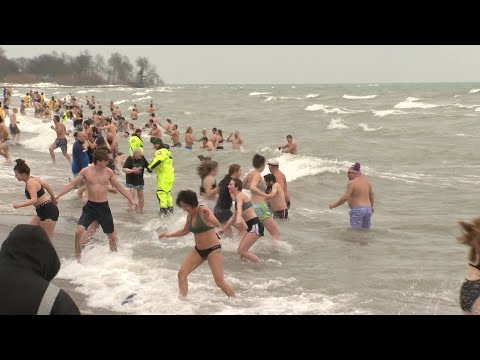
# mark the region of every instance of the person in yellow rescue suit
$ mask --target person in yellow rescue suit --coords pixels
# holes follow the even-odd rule
[[[128,141],[129,145],[129,150],[130,156],[133,156],[133,151],[134,149],[139,147],[143,149],[143,141],[141,137],[142,131],[141,129],[137,129],[134,134],[130,137]]]
[[[157,196],[160,206],[160,215],[165,215],[169,213],[173,213],[173,204],[170,192],[172,188],[174,180],[174,172],[172,155],[169,149],[169,145],[163,143],[162,139],[153,137],[151,141],[156,151],[153,159],[147,169],[148,173],[156,172],[157,186]]]

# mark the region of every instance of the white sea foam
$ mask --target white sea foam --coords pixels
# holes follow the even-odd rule
[[[355,100],[360,99],[372,99],[377,97],[379,95],[371,95],[359,96],[344,94],[342,98]]]
[[[115,105],[119,105],[129,101],[129,100],[124,99],[124,100],[115,101],[113,104]]]
[[[347,114],[360,113],[366,112],[363,110],[352,110],[344,108],[339,108],[328,105],[319,104],[315,104],[313,105],[308,106],[304,109],[307,111],[317,111],[321,110],[325,113]]]
[[[444,105],[431,104],[418,102],[417,101],[422,99],[412,97],[408,97],[406,100],[395,105],[394,108],[408,109],[415,108],[427,109],[439,107]]]
[[[407,114],[409,113],[399,110],[395,110],[391,109],[393,110],[378,110],[380,111],[372,110],[374,116],[379,117],[383,117],[391,115],[400,115]]]
[[[480,89],[471,89],[469,92],[469,94],[471,94],[475,93],[480,92]]]
[[[95,93],[102,93],[102,91],[100,90],[91,89],[87,90],[81,90],[76,92],[79,94],[90,93],[94,92]]]
[[[314,98],[319,96],[319,94],[308,94],[308,95],[304,97],[306,98]]]
[[[369,124],[361,123],[357,125],[360,127],[365,131],[368,132],[376,131],[382,129],[382,126],[381,126],[377,128],[369,128],[368,125]]]
[[[131,95],[139,95],[140,96],[145,95],[148,93],[146,92],[137,92]]]
[[[153,99],[152,96],[145,96],[147,97],[135,98],[130,101],[135,102],[139,102],[147,100]]]
[[[332,119],[330,123],[327,127],[327,129],[331,130],[336,129],[345,129],[349,127],[343,123],[343,119],[339,118],[335,119]]]
[[[253,92],[248,95],[250,96],[255,96],[266,95],[271,94],[271,92]]]

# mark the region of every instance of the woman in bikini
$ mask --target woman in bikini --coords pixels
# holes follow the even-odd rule
[[[55,228],[59,215],[56,198],[50,186],[40,179],[30,176],[30,169],[23,159],[15,159],[16,165],[14,168],[15,176],[18,181],[24,181],[26,184],[25,191],[25,195],[28,201],[12,204],[15,209],[32,205],[35,207],[37,215],[33,217],[30,224],[42,227],[46,232],[51,242],[52,241]],[[45,192],[46,189],[50,197]]]
[[[264,227],[254,211],[253,205],[248,195],[242,192],[242,188],[243,184],[241,180],[237,178],[232,178],[228,186],[228,189],[235,203],[234,207],[234,211],[232,216],[225,226],[225,230],[228,229],[233,223],[237,227],[241,227],[244,221],[248,227],[238,247],[237,252],[240,256],[255,262],[263,261],[258,256],[248,250],[255,244],[260,236],[264,236]]]
[[[179,237],[184,236],[191,232],[194,233],[195,243],[195,248],[186,256],[181,265],[178,275],[179,292],[182,297],[186,297],[188,293],[188,281],[187,277],[191,273],[207,259],[216,284],[228,297],[235,297],[234,291],[224,279],[223,262],[221,248],[218,236],[214,228],[221,224],[207,207],[199,206],[198,199],[196,193],[190,190],[184,190],[179,193],[176,202],[177,205],[188,214],[184,228],[172,233],[163,233],[159,234],[159,238]]]
[[[462,235],[457,238],[459,243],[466,245],[470,248],[469,253],[469,261],[464,283],[462,285],[460,293],[460,305],[465,314],[472,315],[480,315],[480,218],[476,218],[471,222],[460,221],[459,223],[462,228]]]

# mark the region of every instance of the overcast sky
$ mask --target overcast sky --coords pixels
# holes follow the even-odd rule
[[[480,46],[452,45],[447,46],[411,45],[377,46],[317,45],[123,45],[0,45],[5,49],[7,57],[30,57],[56,50],[60,53],[65,52],[71,55],[77,55],[82,49],[89,49],[92,55],[99,53],[107,57],[112,53],[117,51],[131,58],[132,62],[138,56],[146,56],[157,68],[157,72],[167,84],[192,84],[245,83],[250,84],[283,83],[294,84],[311,83],[315,84],[338,83],[440,82],[480,82]]]

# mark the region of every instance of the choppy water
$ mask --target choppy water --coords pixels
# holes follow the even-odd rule
[[[183,137],[186,126],[192,126],[197,137],[202,127],[222,129],[225,136],[237,129],[246,140],[245,150],[241,152],[230,150],[214,153],[213,158],[220,162],[219,181],[231,163],[240,163],[244,171],[250,169],[252,156],[258,151],[267,158],[278,158],[289,183],[292,205],[289,221],[280,223],[281,241],[278,252],[273,252],[269,236],[260,239],[252,250],[268,261],[261,264],[241,263],[236,253],[237,240],[222,239],[225,275],[239,297],[229,300],[215,285],[208,266],[204,264],[191,275],[188,300],[180,300],[177,295],[176,273],[183,258],[193,247],[193,236],[159,241],[155,233],[162,229],[171,231],[183,226],[186,216],[179,208],[169,222],[158,219],[153,175],[146,175],[146,215],[133,215],[126,210],[126,201],[119,195],[109,195],[121,246],[119,253],[111,254],[101,231],[84,253],[80,265],[70,258],[63,258],[59,277],[72,281],[77,290],[87,295],[88,305],[127,313],[182,314],[459,314],[458,293],[466,266],[467,249],[454,242],[458,232],[457,220],[474,218],[478,213],[480,166],[476,149],[480,136],[480,84],[355,84],[350,85],[255,85],[175,86],[152,89],[115,88],[41,88],[46,94],[63,97],[70,92],[79,96],[94,95],[105,110],[111,99],[125,112],[136,102],[142,112],[139,122],[146,121],[146,110],[152,98],[162,120],[168,117],[178,124]],[[32,117],[20,118],[20,129],[24,132],[23,147],[14,148],[14,157],[25,157],[32,168],[32,174],[43,178],[59,191],[71,172],[61,153],[57,153],[57,167],[50,166],[48,148],[55,138],[53,130]],[[373,184],[376,200],[371,232],[350,231],[347,205],[329,211],[328,204],[342,196],[347,184],[346,166],[358,161]],[[197,192],[200,181],[194,170],[201,150],[173,149],[176,178],[172,196],[189,187]],[[0,166],[0,214],[34,214],[34,207],[14,210],[10,204],[23,198],[23,185],[15,180],[11,168]],[[70,232],[72,244],[75,224],[81,212],[80,202],[72,193],[61,199],[59,231]],[[286,134],[292,134],[299,145],[299,156],[283,155],[275,148],[284,143]],[[24,89],[17,88],[12,102],[17,106]],[[122,300],[131,293],[137,293],[131,303],[121,306]],[[150,149],[145,153],[149,161],[154,151]],[[119,145],[124,152],[127,148],[124,140]]]

